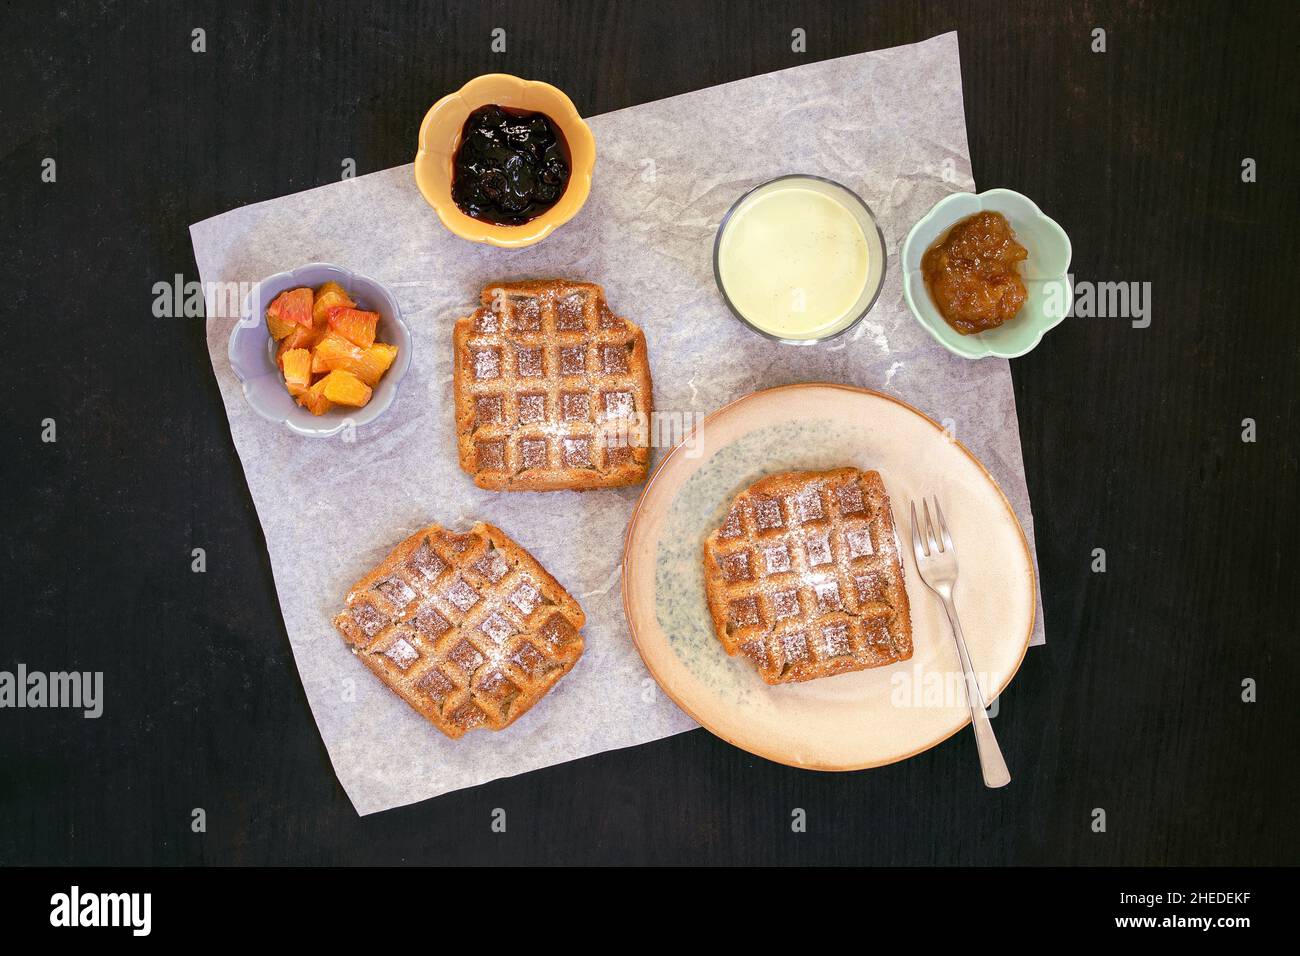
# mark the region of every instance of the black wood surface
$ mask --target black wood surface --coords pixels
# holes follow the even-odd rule
[[[108,702],[98,721],[66,711],[0,710],[0,863],[718,862],[723,863],[1293,863],[1300,859],[1297,819],[1297,374],[1296,296],[1297,17],[1294,3],[568,3],[349,4],[111,3],[6,5],[0,70],[4,334],[0,378],[3,557],[0,668],[103,670]],[[1079,280],[1151,282],[1151,327],[1116,319],[1071,319],[1012,368],[1039,548],[1049,646],[1031,651],[995,722],[1015,781],[1000,793],[983,790],[969,732],[898,766],[829,776],[772,765],[697,731],[358,819],[334,776],[291,659],[262,538],[210,370],[201,319],[154,318],[152,284],[178,274],[197,279],[187,225],[234,207],[337,180],[345,156],[363,173],[409,162],[427,105],[476,74],[499,70],[555,82],[589,115],[807,62],[959,32],[970,151],[979,187],[1008,186],[1036,198],[1071,234]],[[508,53],[490,52],[492,28],[507,30]],[[193,547],[207,549],[207,573],[190,572]],[[490,831],[492,809],[507,809],[508,832]],[[791,52],[792,29],[806,29],[807,53]],[[1244,158],[1258,161],[1258,182],[1242,183]],[[1106,549],[1107,572],[1090,571],[1093,548]],[[791,832],[793,809],[807,810],[807,833]],[[192,29],[206,30],[207,53],[191,52]],[[207,832],[191,832],[192,809],[206,810]],[[57,182],[41,182],[44,158],[57,160]],[[57,443],[40,441],[45,418],[57,421]],[[1258,682],[1258,703],[1241,701],[1246,678]],[[1106,30],[1106,53],[1092,52],[1092,29]],[[1095,808],[1106,810],[1106,833],[1091,828]]]

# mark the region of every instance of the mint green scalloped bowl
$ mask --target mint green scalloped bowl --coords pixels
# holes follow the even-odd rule
[[[1027,197],[1008,189],[993,189],[979,194],[954,193],[942,199],[908,232],[901,249],[904,297],[914,317],[940,344],[953,353],[972,360],[992,356],[1012,359],[1030,352],[1048,331],[1063,321],[1070,309],[1073,291],[1068,271],[1072,256],[1071,242],[1064,230]],[[961,335],[944,320],[930,297],[920,270],[923,254],[957,222],[981,211],[994,211],[1004,215],[1029,255],[1019,266],[1029,296],[1018,314],[999,328],[973,335]]]

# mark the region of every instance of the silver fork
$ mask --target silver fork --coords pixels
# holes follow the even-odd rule
[[[990,788],[1002,787],[1010,782],[1010,776],[987,713],[987,705],[978,684],[953,600],[953,590],[958,572],[955,550],[936,497],[934,502],[939,532],[937,537],[932,522],[928,502],[922,499],[926,533],[922,536],[914,501],[911,505],[912,540],[917,568],[924,583],[941,598],[944,604],[964,671],[968,703],[985,785]]]

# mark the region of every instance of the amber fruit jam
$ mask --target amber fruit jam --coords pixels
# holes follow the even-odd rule
[[[922,271],[927,289],[936,307],[950,326],[963,335],[975,334],[997,327],[1014,318],[1027,298],[1027,291],[1017,267],[1027,256],[1027,250],[1015,239],[1015,234],[1005,217],[999,213],[985,211],[959,221],[923,255]]]

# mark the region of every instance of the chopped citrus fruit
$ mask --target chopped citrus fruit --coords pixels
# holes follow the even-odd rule
[[[361,408],[371,399],[372,389],[362,382],[356,375],[344,370],[333,370],[319,382],[323,387],[323,392],[326,398],[332,402]]]
[[[317,327],[321,329],[325,328],[331,311],[337,308],[353,308],[356,304],[338,283],[331,281],[324,284],[317,290],[313,310],[313,318]]]
[[[364,353],[344,337],[336,332],[330,331],[325,334],[314,348],[313,371],[330,371],[335,369],[354,370],[354,366],[359,363]]]
[[[315,347],[319,335],[313,328],[297,326],[291,333],[281,340],[276,355],[277,362],[283,370],[284,355],[291,350],[305,349],[309,350]]]
[[[373,345],[379,316],[377,312],[361,311],[351,307],[331,309],[328,316],[328,327],[338,333],[355,345],[363,349],[368,349]]]
[[[332,406],[332,402],[324,395],[325,379],[323,378],[308,389],[298,398],[298,402],[315,415],[324,415]]]
[[[311,327],[313,302],[312,292],[310,288],[304,287],[283,292],[267,307],[267,324],[272,338],[278,341],[294,331],[295,326]]]
[[[312,368],[313,372],[340,370],[350,372],[371,387],[375,386],[393,362],[397,354],[397,346],[377,342],[368,349],[360,349],[334,331],[325,335],[314,349]]]
[[[311,383],[311,367],[312,357],[310,352],[305,349],[290,349],[285,352],[281,361],[286,385],[291,394],[298,396],[305,392]]]
[[[284,338],[299,326],[294,323],[287,322],[280,318],[279,314],[273,314],[268,308],[267,319],[267,325],[272,339],[278,341]]]
[[[392,364],[397,356],[398,349],[396,345],[376,343],[363,352],[358,376],[371,385],[377,384],[379,380]]]
[[[283,292],[267,307],[267,326],[276,345],[275,358],[290,394],[315,415],[323,415],[336,404],[362,407],[370,401],[372,390],[396,360],[398,346],[375,341],[380,313],[360,309],[341,284],[328,281],[314,291],[307,286]]]

